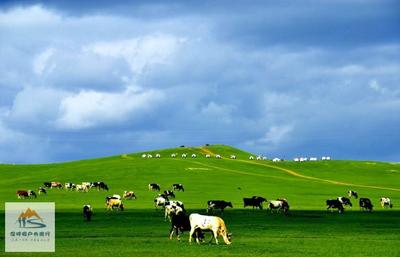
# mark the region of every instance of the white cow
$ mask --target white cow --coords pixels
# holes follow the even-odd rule
[[[382,197],[381,199],[380,197],[380,202],[382,207],[384,208],[387,207],[392,208],[393,206],[391,202],[391,199],[386,197]]]
[[[214,156],[216,157],[214,158],[221,159],[221,155],[218,154]]]
[[[185,153],[180,156],[183,158],[187,158],[187,154]]]
[[[183,208],[173,203],[170,203],[173,201],[169,202],[165,206],[165,220],[166,220],[168,216],[168,218],[171,222],[171,216],[173,215],[177,215],[182,212],[184,211]]]
[[[210,154],[206,154],[205,156],[206,158],[210,158],[212,156]]]
[[[254,156],[249,156],[249,160],[254,160]]]
[[[256,159],[257,160],[261,160],[263,158],[261,156],[257,156]]]
[[[230,159],[236,159],[236,155],[232,155],[231,154]]]
[[[275,158],[271,161],[276,162],[280,162],[282,160],[278,158]]]
[[[167,199],[161,196],[156,197],[154,200],[156,210],[158,206],[160,206],[164,207],[166,202],[167,202]]]
[[[150,154],[147,154],[147,158],[152,158],[154,157]]]
[[[197,155],[193,153],[191,156],[192,158],[196,158],[197,156]]]
[[[267,157],[263,156],[262,159],[263,160],[267,160]]]
[[[88,192],[89,188],[89,186],[87,185],[82,184],[78,184],[77,186],[76,184],[76,191],[79,191]]]
[[[277,199],[279,200],[275,200],[269,201],[269,208],[272,214],[273,210],[274,209],[276,209],[279,213],[282,209],[284,213],[287,213],[289,210],[289,205],[286,199]]]
[[[156,158],[160,158],[162,156],[160,154],[156,154],[155,157]]]
[[[216,244],[218,244],[218,236],[222,236],[224,241],[227,245],[231,245],[231,234],[227,232],[227,230],[226,226],[224,222],[220,217],[212,216],[201,215],[196,213],[194,213],[189,216],[190,224],[191,228],[189,238],[189,243],[191,243],[192,239],[192,237],[196,229],[199,228],[202,230],[211,230],[215,239]],[[198,239],[196,239],[197,243],[199,243]]]
[[[146,158],[148,156],[146,154],[142,154],[142,158]]]
[[[171,156],[172,158],[176,158],[177,154],[176,153],[172,153]]]

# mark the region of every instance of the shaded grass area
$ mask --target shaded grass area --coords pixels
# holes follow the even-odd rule
[[[56,215],[56,254],[36,253],[2,253],[1,256],[89,256],[119,256],[130,256],[134,255],[147,256],[189,256],[193,255],[200,256],[398,256],[400,252],[398,245],[400,241],[400,211],[380,211],[369,213],[355,211],[347,212],[343,215],[321,211],[292,211],[290,215],[271,213],[265,210],[249,210],[228,210],[222,216],[226,223],[229,231],[233,233],[233,245],[227,246],[223,244],[219,245],[205,243],[201,245],[187,243],[188,233],[184,234],[181,242],[168,239],[169,222],[164,220],[162,212],[153,210],[129,210],[125,212],[107,212],[99,209],[95,214],[92,222],[84,222],[79,212],[70,210],[58,211]],[[1,236],[1,248],[4,249],[4,240]],[[193,212],[205,212],[202,210],[194,210]],[[3,219],[0,227],[4,227]],[[208,242],[210,234],[206,234]]]

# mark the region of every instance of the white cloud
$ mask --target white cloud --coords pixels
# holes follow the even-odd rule
[[[129,87],[126,90],[120,93],[108,93],[93,91],[89,91],[83,90],[76,94],[67,97],[62,100],[60,106],[60,117],[56,122],[58,127],[64,129],[81,129],[94,127],[100,124],[105,124],[113,122],[119,122],[131,119],[155,108],[164,97],[163,92],[152,90],[141,90],[137,88]]]
[[[281,125],[277,126],[274,126],[270,127],[263,137],[256,141],[260,142],[258,143],[277,145],[287,139],[287,138],[292,131],[293,131],[294,127],[293,125]]]
[[[135,75],[140,74],[147,68],[152,65],[159,64],[167,64],[170,59],[177,51],[180,44],[184,43],[186,39],[177,37],[170,35],[164,35],[160,34],[158,35],[149,35],[141,37],[123,40],[104,42],[99,42],[92,44],[83,47],[83,51],[93,52],[99,55],[115,58],[123,58],[130,66],[131,70]]]
[[[54,54],[56,49],[52,48],[48,48],[36,56],[33,62],[33,68],[34,72],[38,75],[42,75],[44,72],[51,73],[57,65],[53,62],[51,62],[51,58]]]
[[[61,21],[61,17],[55,13],[39,5],[36,5],[28,7],[17,7],[7,11],[0,11],[0,27],[19,27],[23,26],[30,27],[41,25],[53,25]]]

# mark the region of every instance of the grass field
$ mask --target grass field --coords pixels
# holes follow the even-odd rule
[[[167,149],[148,153],[161,153],[161,159],[142,159],[140,153],[66,163],[39,165],[0,165],[0,198],[2,202],[18,202],[15,195],[16,189],[36,189],[45,181],[55,181],[80,183],[84,181],[105,181],[110,187],[110,192],[92,191],[85,193],[54,189],[48,190],[48,194],[28,201],[54,201],[56,205],[56,254],[44,254],[0,253],[1,256],[173,256],[269,256],[400,256],[400,164],[372,162],[340,161],[324,161],[301,163],[288,162],[274,163],[267,161],[248,161],[249,153],[225,146],[216,145],[208,147]],[[186,192],[176,192],[177,199],[183,201],[188,212],[205,213],[206,201],[212,199],[224,199],[233,203],[233,209],[227,209],[222,217],[233,236],[233,242],[231,246],[213,244],[189,245],[187,232],[180,242],[168,239],[169,223],[163,220],[163,212],[154,210],[153,200],[157,192],[148,192],[147,185],[153,182],[159,183],[163,189],[169,189],[173,183],[183,183]],[[371,198],[375,210],[371,213],[359,212],[357,201],[353,200],[353,210],[347,208],[343,215],[325,212],[325,200],[345,195],[348,189],[357,190],[360,196]],[[266,210],[243,209],[242,198],[259,195],[269,199],[284,197],[288,199],[291,209],[290,215],[272,214]],[[104,197],[116,193],[121,194],[125,190],[133,190],[137,196],[136,200],[125,201],[126,210],[122,212],[106,212],[104,202]],[[94,209],[93,222],[83,222],[81,212],[83,203],[90,203]],[[390,197],[395,205],[393,209],[381,209],[378,201],[381,196]],[[236,153],[238,160],[203,158],[205,153],[217,153],[225,157]],[[195,159],[170,158],[171,152],[182,153],[196,153],[200,156]],[[4,236],[0,235],[0,247],[4,250]],[[4,229],[4,219],[0,219],[0,227]],[[0,211],[4,213],[4,204],[1,204]]]

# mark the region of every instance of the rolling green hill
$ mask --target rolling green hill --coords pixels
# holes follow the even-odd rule
[[[0,198],[2,202],[19,201],[14,193],[19,189],[36,189],[46,181],[55,181],[80,183],[86,181],[105,181],[110,188],[109,192],[92,190],[87,193],[53,189],[48,189],[48,194],[28,201],[51,201],[56,203],[57,233],[56,256],[86,256],[85,251],[91,251],[90,256],[172,256],[176,254],[183,256],[265,256],[398,256],[400,252],[398,245],[400,237],[400,164],[390,163],[349,161],[279,162],[248,160],[249,153],[228,146],[214,145],[206,147],[188,147],[121,155],[112,157],[55,164],[31,165],[0,165]],[[162,189],[171,189],[172,183],[183,183],[186,192],[176,192],[177,199],[183,201],[189,213],[196,212],[205,213],[206,201],[212,199],[223,199],[232,202],[234,208],[226,210],[223,217],[229,229],[234,235],[232,246],[200,245],[188,245],[187,232],[180,243],[168,240],[169,223],[164,221],[163,212],[155,210],[153,200],[157,193],[148,191],[147,184],[160,183]],[[325,212],[325,200],[345,195],[349,189],[356,190],[360,196],[371,198],[375,208],[373,213],[361,213],[358,209],[358,202],[353,200],[354,207],[343,214]],[[243,209],[242,198],[259,195],[271,200],[281,197],[288,198],[291,210],[291,215],[273,214],[266,210]],[[109,212],[105,210],[104,200],[107,195],[122,194],[124,190],[133,190],[137,196],[136,200],[125,201],[126,212]],[[83,222],[81,212],[83,203],[90,203],[94,208],[95,215],[91,223]],[[381,209],[378,199],[383,196],[390,197],[395,205],[393,209]],[[162,158],[142,158],[142,154],[158,154]],[[38,254],[18,254],[18,256],[38,256]],[[228,159],[231,154],[237,155],[237,160]],[[188,159],[181,158],[181,153],[188,153]],[[177,153],[179,157],[171,158],[171,153]],[[224,158],[216,159],[214,154],[219,154]],[[197,154],[197,158],[190,158],[192,153]],[[205,158],[204,154],[210,154],[212,158]],[[4,227],[4,220],[1,220],[0,227]],[[323,245],[329,245],[330,249],[326,250]],[[4,203],[0,208],[4,213]],[[0,245],[4,248],[3,238]]]

